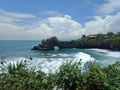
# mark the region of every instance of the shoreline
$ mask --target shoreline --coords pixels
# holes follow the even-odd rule
[[[115,51],[120,51],[120,32],[116,34],[115,34],[111,32],[110,33],[104,34],[89,35],[87,36],[83,35],[80,39],[68,41],[63,41],[57,40],[59,39],[55,36],[52,37],[47,39],[42,40],[41,44],[37,44],[39,45],[33,47],[32,50],[47,50],[45,51],[50,50],[55,50],[55,47],[58,47],[59,49],[70,48],[87,49],[94,48],[105,49]]]
[[[72,48],[81,49],[101,49],[111,51],[119,51],[120,53],[120,49],[114,49],[106,48],[102,48],[96,47],[98,48],[91,47],[87,48],[89,47],[85,48],[87,47],[82,48],[76,47],[68,47],[64,48],[59,48],[63,50],[64,49],[74,49]],[[53,50],[55,49],[45,48],[36,48],[36,46],[35,46],[30,50],[39,50],[46,51]]]

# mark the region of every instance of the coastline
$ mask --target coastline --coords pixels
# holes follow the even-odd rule
[[[47,50],[45,51],[50,50],[54,50],[56,46],[60,48],[58,49],[71,48],[86,49],[94,48],[105,49],[115,51],[120,51],[120,32],[116,34],[115,34],[111,32],[110,33],[104,34],[99,34],[89,35],[87,36],[83,35],[80,39],[68,41],[64,41],[58,40],[59,39],[55,36],[52,37],[47,39],[42,40],[41,44],[37,44],[39,45],[33,47],[32,50]]]

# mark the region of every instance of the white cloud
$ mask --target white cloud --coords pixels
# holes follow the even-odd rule
[[[85,23],[84,28],[83,25],[72,19],[72,17],[68,15],[64,15],[63,17],[52,17],[48,18],[45,20],[41,22],[36,31],[38,30],[40,34],[40,35],[44,37],[45,36],[46,38],[51,36],[55,36],[54,35],[58,37],[58,38],[63,40],[68,39],[74,39],[79,38],[82,36],[80,35],[86,34],[90,34],[105,33],[112,32],[117,33],[115,32],[120,32],[120,12],[115,15],[108,15],[105,17],[104,18],[100,16],[96,16],[95,15],[94,20],[88,21],[90,22]]]
[[[106,15],[107,14],[116,13],[114,12],[120,11],[120,0],[107,0],[107,2],[101,6],[99,8],[98,13]]]
[[[59,12],[50,10],[44,10],[43,13],[43,15],[56,16],[63,16],[63,14]]]
[[[104,33],[111,32],[111,31],[117,33],[115,32],[120,32],[120,12],[116,13],[118,14],[112,15],[106,15],[104,18],[100,16],[95,16],[94,19],[86,23],[85,24],[84,26],[78,22],[72,19],[72,17],[68,15],[54,17],[50,17],[38,22],[37,20],[35,23],[30,24],[26,23],[23,25],[22,26],[19,23],[24,23],[26,21],[20,18],[17,18],[13,16],[12,17],[8,15],[8,16],[2,14],[2,16],[0,13],[0,39],[19,39],[27,40],[29,39],[34,40],[38,39],[38,40],[46,38],[53,36],[57,36],[59,39],[63,40],[67,40],[76,39],[81,37],[81,35],[86,34],[100,33]],[[9,11],[8,13],[10,13]],[[18,23],[16,22],[20,22]]]
[[[13,12],[8,12],[2,9],[0,9],[0,15],[4,16],[8,17],[7,16],[15,18],[23,18],[21,19],[30,18],[35,18],[35,16],[31,14],[24,13],[24,14]]]
[[[85,28],[86,33],[90,34],[91,33],[103,33],[112,32],[117,33],[115,32],[120,32],[120,12],[115,15],[107,15],[107,16],[103,18],[99,16],[95,17],[95,19],[91,21],[86,23],[84,28]]]
[[[31,28],[33,28],[29,25],[26,24],[24,25],[25,22],[25,19],[29,20],[28,19],[32,19],[35,18],[35,16],[31,14],[23,14],[23,13],[13,13],[13,12],[12,13],[11,12],[8,12],[2,9],[0,9],[0,39],[24,39],[25,37],[24,36],[27,36],[27,33],[24,30],[27,30]],[[24,36],[22,37],[23,34]],[[26,33],[26,35],[24,35]]]
[[[48,18],[45,20],[41,22],[40,23],[40,24],[36,30],[35,28],[35,31],[39,31],[40,34],[41,32],[41,36],[44,36],[42,37],[47,38],[53,36],[57,36],[58,38],[63,40],[68,39],[74,39],[79,38],[81,33],[82,33],[82,31],[80,32],[81,27],[82,29],[82,25],[75,21],[71,19],[71,16],[67,15],[66,15],[62,17],[52,17]]]

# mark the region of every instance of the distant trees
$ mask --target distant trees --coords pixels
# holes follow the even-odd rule
[[[58,40],[56,36],[52,36],[51,38],[47,39],[48,40],[56,42],[58,42]]]
[[[42,48],[46,48],[50,50],[53,50],[54,48],[54,46],[59,46],[59,48],[96,48],[107,49],[116,50],[120,50],[120,32],[119,32],[116,34],[115,34],[111,32],[110,32],[106,34],[97,34],[91,35],[85,36],[87,35],[82,35],[82,37],[80,39],[68,41],[59,41],[56,36],[54,36],[48,39],[42,41],[42,45],[39,46]]]
[[[93,38],[89,38],[90,35],[87,36],[85,35],[82,36],[81,39],[76,40],[77,46],[77,47],[82,48],[98,48],[109,49],[116,50],[120,50],[120,32],[119,32],[116,34],[112,33],[114,32],[110,32],[106,34],[100,34],[92,35],[97,37]]]
[[[59,41],[56,36],[54,36],[46,40],[47,49],[48,48],[54,49],[54,45],[55,46],[59,44]]]
[[[116,49],[119,48],[120,51],[120,33],[115,34],[117,35],[113,35],[115,36],[110,39],[111,41],[112,47]]]
[[[119,32],[116,34],[112,33],[114,32],[110,32],[106,34],[97,34],[91,35],[85,36],[87,35],[82,35],[82,37],[81,38],[76,40],[72,40],[70,44],[67,46],[71,47],[69,46],[74,46],[76,48],[96,48],[109,49],[116,50],[120,50],[120,32]]]
[[[86,35],[82,35],[81,39],[84,40],[88,37]]]
[[[107,36],[110,38],[115,34],[113,32],[109,32],[108,34],[107,32]]]

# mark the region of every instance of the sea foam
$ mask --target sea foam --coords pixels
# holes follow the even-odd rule
[[[57,58],[55,57],[54,59],[54,56],[57,56],[55,55],[52,55],[52,58],[37,58],[35,56],[31,62],[28,63],[31,63],[27,66],[31,67],[35,67],[37,71],[38,70],[41,69],[43,71],[47,73],[50,72],[48,71],[54,72],[59,69],[59,68],[62,64],[67,62],[70,61],[77,62],[81,60],[82,66],[87,62],[96,60],[88,54],[81,52],[77,53],[72,55],[74,56],[72,58],[68,56],[71,56],[68,54],[64,54],[63,52],[63,57],[59,58],[61,57]],[[62,54],[58,54],[61,55],[62,57]]]
[[[54,73],[55,71],[59,69],[59,68],[62,64],[67,62],[70,61],[77,62],[81,60],[82,66],[87,62],[96,60],[88,54],[87,53],[79,52],[78,53],[74,53],[70,54],[62,53],[55,54],[55,53],[50,55],[50,56],[46,58],[47,57],[41,57],[43,58],[37,57],[32,57],[32,60],[29,60],[29,58],[23,57],[16,58],[12,58],[8,60],[7,59],[7,63],[6,65],[10,63],[12,63],[17,64],[15,63],[22,60],[24,60],[22,61],[27,60],[27,66],[29,69],[34,68],[36,71],[41,69],[41,70],[45,72],[45,73],[52,72]]]
[[[91,49],[89,50],[93,50],[97,52],[105,55],[108,56],[116,58],[120,58],[120,52],[118,51],[113,51],[101,49]]]

